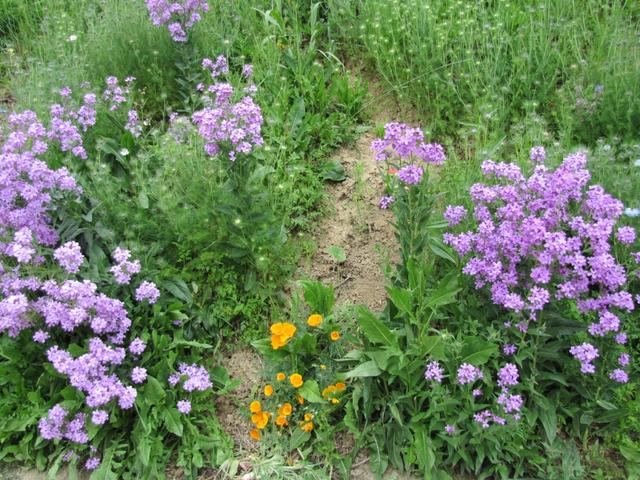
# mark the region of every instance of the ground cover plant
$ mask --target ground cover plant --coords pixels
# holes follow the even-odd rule
[[[390,468],[423,478],[637,478],[640,473],[638,349],[640,175],[639,8],[631,2],[410,1],[180,0],[38,0],[29,8],[14,0],[0,0],[0,204],[0,468],[35,467],[51,478],[87,472],[92,479],[233,477],[247,473],[253,478],[351,478],[367,468],[369,478],[382,478]],[[346,241],[357,242],[373,228],[366,218],[371,207],[392,216],[396,245],[383,266],[386,295],[378,311],[339,300],[346,289],[356,288],[348,272],[335,286],[301,276],[300,259],[322,234],[317,220],[334,214],[322,205],[327,181],[352,185],[362,227]],[[332,155],[332,151],[363,134],[370,148],[350,173]],[[242,365],[256,381],[239,385],[240,372],[224,368],[229,355],[249,349],[260,355],[259,363]],[[415,110],[405,118],[368,119],[372,107],[391,98]],[[217,409],[229,397],[246,446]],[[347,250],[336,241],[328,250],[336,272],[348,265]],[[380,189],[377,205],[364,205],[366,189]],[[363,178],[364,164],[378,169],[380,182]],[[250,392],[237,402],[236,389]]]

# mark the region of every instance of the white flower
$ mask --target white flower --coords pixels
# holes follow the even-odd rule
[[[640,208],[627,208],[624,210],[624,214],[627,216],[632,217],[636,217],[640,216]]]
[[[68,42],[75,42],[78,38],[78,36],[74,34],[72,35],[70,35],[67,39]]]
[[[129,150],[125,148],[124,148],[119,151],[119,152],[121,156],[127,156],[129,154]]]
[[[639,167],[640,167],[640,159],[636,159],[633,164],[634,166]]]

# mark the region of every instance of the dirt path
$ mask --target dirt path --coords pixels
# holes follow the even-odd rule
[[[376,136],[374,132],[376,126],[381,126],[390,121],[412,122],[416,117],[413,112],[402,110],[377,79],[368,77],[360,70],[353,74],[365,78],[368,82],[370,98],[366,107],[371,120],[372,127],[354,142],[341,148],[332,156],[332,160],[338,161],[346,171],[347,180],[327,185],[327,214],[315,229],[316,250],[313,255],[302,260],[299,266],[298,278],[307,278],[333,284],[336,294],[337,304],[362,304],[374,311],[382,310],[386,303],[385,278],[382,267],[388,260],[392,264],[398,260],[397,245],[392,224],[393,216],[389,211],[381,210],[378,205],[380,197],[384,194],[384,186],[370,148],[371,143]],[[252,428],[243,412],[251,398],[251,392],[258,388],[262,366],[259,356],[249,348],[230,353],[222,362],[234,379],[240,380],[240,386],[231,394],[219,399],[216,404],[218,418],[226,432],[232,437],[237,449],[236,453],[250,471],[251,457],[257,453],[259,446],[249,438],[247,432]],[[351,473],[351,479],[371,480],[375,478],[366,460],[366,452],[360,452],[357,466]],[[331,246],[338,247],[344,252],[346,259],[340,263],[328,252]],[[384,478],[410,479],[406,475],[389,471]]]

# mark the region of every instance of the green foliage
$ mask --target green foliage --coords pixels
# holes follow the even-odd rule
[[[591,0],[577,4],[560,0],[538,3],[501,0],[492,2],[437,2],[370,0],[334,0],[329,3],[329,22],[332,34],[345,51],[356,57],[363,56],[394,90],[400,99],[411,103],[430,120],[431,130],[439,136],[450,135],[455,125],[508,133],[530,105],[553,125],[552,130],[582,142],[592,142],[601,136],[616,134],[626,136],[635,135],[640,113],[640,102],[632,95],[640,81],[638,66],[640,50],[636,41],[638,8],[632,2]],[[604,86],[601,95],[595,87],[599,85]]]

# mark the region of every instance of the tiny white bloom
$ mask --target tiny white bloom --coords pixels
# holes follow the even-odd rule
[[[636,217],[640,216],[640,208],[627,208],[624,210],[624,214],[627,216],[632,217]]]
[[[68,42],[74,42],[78,39],[77,35],[73,34],[74,35],[70,35],[67,39]]]
[[[125,148],[124,148],[119,151],[119,152],[121,156],[127,156],[129,154],[129,150]]]
[[[633,164],[635,165],[633,166],[640,167],[640,159],[636,159]]]

